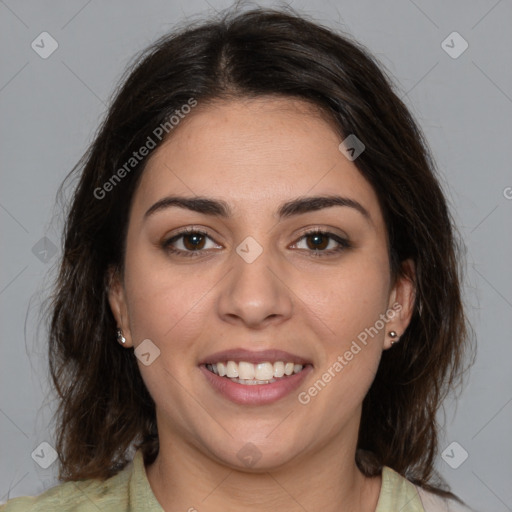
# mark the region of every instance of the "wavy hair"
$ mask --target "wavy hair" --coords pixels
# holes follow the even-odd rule
[[[388,231],[391,274],[395,278],[403,272],[401,263],[410,257],[414,262],[416,295],[412,318],[397,347],[383,353],[376,377],[363,403],[356,462],[366,476],[375,476],[385,464],[427,490],[451,496],[434,471],[440,429],[435,417],[448,391],[461,382],[469,331],[461,297],[461,250],[433,160],[420,130],[379,63],[358,43],[291,11],[258,8],[243,12],[232,10],[212,20],[197,23],[163,37],[141,54],[124,76],[90,148],[70,174],[78,179],[66,215],[63,255],[51,303],[49,331],[49,366],[60,404],[55,416],[61,480],[108,478],[127,465],[130,449],[141,448],[146,462],[154,461],[159,449],[154,403],[143,382],[133,353],[115,343],[116,323],[108,304],[109,268],[122,269],[129,208],[147,158],[142,158],[106,195],[97,192],[123,167],[153,132],[193,97],[200,104],[224,99],[269,96],[296,97],[312,104],[331,121],[343,138],[354,133],[367,147],[354,163],[377,193]]]

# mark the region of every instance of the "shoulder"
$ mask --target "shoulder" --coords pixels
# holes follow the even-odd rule
[[[30,496],[15,498],[0,506],[0,512],[41,512],[51,510],[62,512],[96,512],[100,510],[107,512],[113,511],[120,512],[128,511],[129,481],[133,463],[131,463],[114,476],[106,480],[93,479],[67,482],[54,486],[38,496]]]
[[[376,512],[388,512],[392,510],[400,510],[404,512],[425,512],[422,503],[415,486],[409,481],[389,467],[384,466],[382,470],[382,483],[379,498],[377,505]]]
[[[387,512],[391,510],[401,510],[404,512],[478,512],[459,503],[455,500],[443,498],[431,492],[425,490],[420,487],[415,485],[398,473],[386,466],[382,469],[382,485],[376,512]]]
[[[464,505],[463,505],[452,499],[447,499],[425,490],[418,486],[415,486],[422,502],[425,512],[476,512],[476,511]]]

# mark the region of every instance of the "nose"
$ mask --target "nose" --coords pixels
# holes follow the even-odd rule
[[[293,311],[293,293],[287,285],[284,269],[279,267],[279,262],[266,249],[253,261],[245,259],[235,252],[232,258],[234,266],[223,282],[217,302],[218,314],[224,321],[234,324],[241,324],[253,329],[260,329],[272,324],[279,324],[289,319]]]

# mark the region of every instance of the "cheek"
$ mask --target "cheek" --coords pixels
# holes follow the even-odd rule
[[[313,401],[317,410],[325,410],[325,414],[332,414],[332,428],[348,414],[360,405],[373,381],[380,361],[386,329],[386,311],[389,296],[390,276],[386,257],[358,255],[348,259],[328,276],[316,276],[314,280],[303,277],[301,283],[304,295],[307,299],[308,318],[312,328],[318,333],[322,347],[322,355],[316,380],[311,387],[303,390],[302,403]],[[327,412],[333,403],[340,406],[335,411]]]
[[[191,271],[189,266],[180,271],[179,268],[171,272],[165,256],[155,253],[155,248],[139,247],[128,249],[125,265],[125,284],[128,300],[128,310],[131,331],[135,344],[148,337],[158,345],[171,342],[179,344],[179,340],[190,338],[201,326],[199,321],[203,295],[213,284],[205,273]]]
[[[346,259],[345,264],[330,270],[328,274],[311,276],[303,275],[297,284],[301,288],[300,297],[304,297],[308,308],[312,313],[311,318],[317,317],[323,321],[324,327],[321,332],[326,334],[330,345],[340,349],[366,329],[373,326],[386,309],[389,297],[390,277],[386,259],[366,258],[359,255]]]
[[[191,278],[185,279],[177,275],[172,278],[165,274],[153,269],[144,273],[142,278],[134,276],[127,283],[127,293],[130,297],[129,302],[129,312],[131,328],[135,343],[145,338],[150,338],[158,344],[167,344],[171,342],[177,347],[181,340],[189,339],[201,330],[201,319],[204,314],[202,310],[201,299],[208,287],[208,281]]]
[[[161,350],[155,363],[148,366],[139,363],[139,368],[143,379],[151,395],[157,404],[166,404],[172,410],[187,410],[188,393],[183,394],[183,384],[191,378],[189,365],[183,364],[195,358],[194,351],[198,349],[194,343],[205,331],[204,323],[206,317],[204,295],[211,286],[209,278],[198,273],[193,275],[189,273],[172,272],[153,257],[147,260],[143,257],[139,257],[134,253],[132,261],[126,261],[125,284],[127,293],[130,328],[135,347],[145,339],[149,339]]]

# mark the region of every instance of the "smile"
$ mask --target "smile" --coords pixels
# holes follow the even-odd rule
[[[220,377],[225,377],[233,382],[246,385],[270,384],[276,382],[280,379],[286,378],[303,370],[303,365],[292,362],[277,361],[273,363],[269,362],[264,362],[255,364],[245,361],[238,362],[230,360],[226,362],[219,362],[212,364],[207,364],[206,367],[209,371]]]

